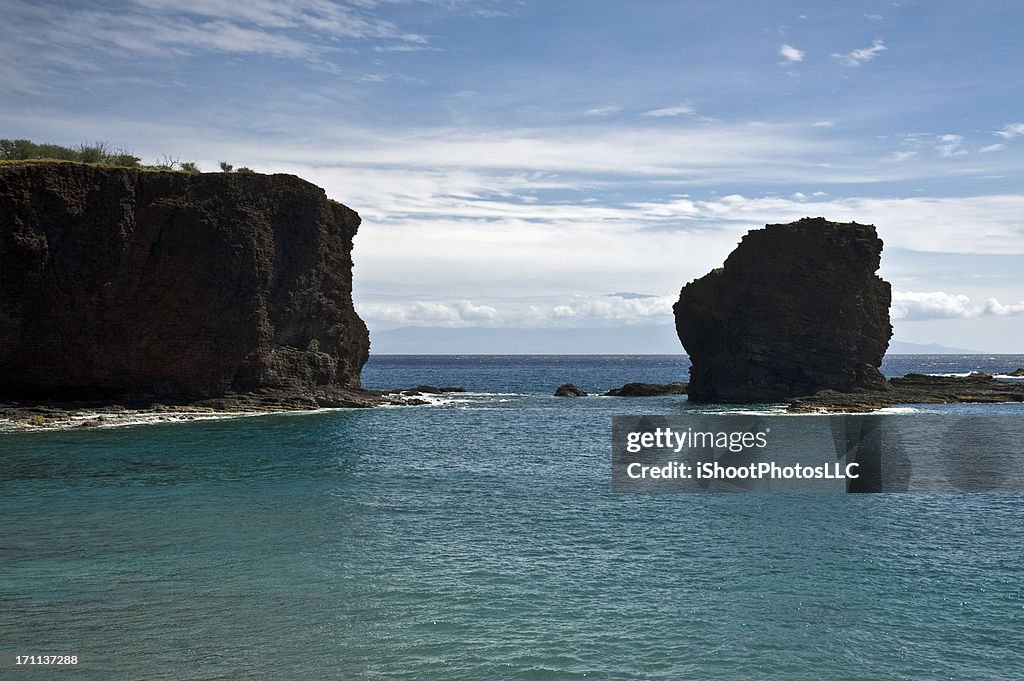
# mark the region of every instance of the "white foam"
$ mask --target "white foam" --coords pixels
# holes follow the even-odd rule
[[[75,429],[105,429],[131,426],[231,419],[284,413],[279,411],[212,412],[208,411],[127,411],[125,412],[77,412],[49,418],[38,424],[6,418],[0,418],[0,432],[36,432],[59,431]]]

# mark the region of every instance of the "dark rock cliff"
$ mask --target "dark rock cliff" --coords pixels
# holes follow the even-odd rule
[[[305,396],[330,405],[334,396],[358,389],[369,346],[368,332],[352,305],[352,241],[360,221],[355,211],[328,199],[322,189],[291,175],[153,172],[62,163],[0,164],[0,399],[105,399],[129,395],[192,399],[258,391]]]
[[[874,274],[879,266],[882,243],[872,225],[830,222],[822,218],[806,218],[790,224],[767,225],[764,229],[750,231],[720,268],[684,286],[674,309],[678,334],[691,360],[689,400],[708,402],[765,402],[812,394],[825,389],[848,392],[859,389],[885,390],[888,386],[878,370],[893,330],[887,317],[891,296],[890,285]]]

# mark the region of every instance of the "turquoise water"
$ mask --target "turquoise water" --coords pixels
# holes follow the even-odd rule
[[[680,397],[559,399],[548,396],[564,380],[595,391],[633,380],[675,380],[675,358],[377,358],[363,375],[366,385],[463,384],[481,392],[427,407],[325,412],[99,430],[0,435],[0,678],[39,678],[47,672],[13,670],[14,654],[75,654],[81,663],[66,676],[94,679],[1022,679],[1024,673],[1024,497],[1013,495],[612,495],[609,490],[610,417],[619,414],[679,413],[687,407]],[[978,413],[1024,416],[1021,405],[971,406]],[[917,370],[935,368],[926,357],[904,360]],[[1024,358],[1003,358],[994,369],[1018,367]]]

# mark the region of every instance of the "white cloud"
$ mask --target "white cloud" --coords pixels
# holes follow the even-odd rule
[[[496,318],[498,313],[495,308],[485,305],[478,305],[466,300],[451,302],[421,301],[367,302],[358,305],[360,314],[367,320],[375,324],[394,327],[403,326],[461,327],[480,325]]]
[[[889,156],[887,160],[898,162],[914,158],[918,156],[918,152],[913,150],[906,150],[894,152]]]
[[[569,318],[590,324],[609,322],[628,325],[646,322],[659,323],[667,323],[673,319],[672,307],[676,297],[665,296],[657,297],[630,297],[626,298],[611,295],[596,297],[575,296],[562,305],[552,308],[552,316],[558,318]]]
[[[1005,139],[1012,139],[1018,136],[1024,135],[1024,122],[1020,122],[1008,124],[1001,129],[1002,130],[993,133]]]
[[[831,56],[840,60],[840,63],[846,66],[854,67],[875,59],[882,52],[888,49],[884,44],[883,39],[878,38],[873,41],[872,47],[856,49],[847,53],[833,53]]]
[[[397,44],[393,45],[380,45],[374,46],[373,50],[378,53],[413,52],[426,52],[433,51],[433,52],[444,51],[442,49],[422,44]]]
[[[979,152],[986,153],[997,151],[1004,149],[1007,145],[1000,143],[994,143],[996,144],[987,145],[979,149]]]
[[[785,63],[795,63],[803,61],[805,53],[802,51],[788,44],[783,44],[779,49],[779,55],[786,59]]]
[[[824,216],[837,221],[853,221],[876,224],[887,248],[936,253],[1024,255],[1024,193],[962,197],[914,197],[902,198],[864,197],[811,201],[769,196],[757,197],[730,195],[713,201],[679,200],[631,204],[640,212],[635,220],[660,221],[670,224],[690,225],[693,230],[713,223],[721,229],[727,224],[748,228],[769,223],[783,223],[809,216]]]
[[[951,134],[945,134],[938,137],[936,149],[942,157],[948,157],[968,154],[966,150],[962,149],[963,137],[959,135]]]
[[[496,328],[593,328],[617,326],[645,326],[671,324],[673,320],[672,305],[675,301],[675,296],[658,296],[576,295],[488,299],[486,306],[464,301],[427,300],[395,300],[367,301],[357,304],[359,314],[375,329],[397,328],[410,326],[460,328],[473,327]]]
[[[292,0],[288,2],[276,2],[269,0],[238,2],[234,0],[212,0],[184,5],[177,0],[134,0],[133,4],[148,14],[162,14],[175,17],[176,22],[202,24],[204,20],[216,19],[252,25],[264,29],[302,29],[337,38],[391,38],[409,42],[424,43],[425,37],[403,32],[390,21],[380,19],[367,12],[358,10],[351,6],[317,0]],[[363,6],[369,10],[373,6]]]
[[[475,15],[486,18],[505,18],[514,16],[512,13],[498,10],[486,9],[479,9],[474,12]]]
[[[901,142],[903,150],[892,152],[886,160],[893,161],[904,161],[918,157],[924,152],[928,152],[932,150],[941,157],[948,158],[964,156],[970,153],[964,147],[964,139],[962,135],[949,133],[938,135],[927,133],[913,133],[903,135]],[[996,148],[987,148],[986,151],[994,151]]]
[[[93,69],[98,65],[109,68],[110,59],[167,58],[213,53],[232,55],[269,55],[277,58],[304,60],[330,72],[339,70],[331,61],[355,46],[391,51],[431,49],[425,36],[405,31],[365,3],[343,4],[321,0],[292,0],[288,2],[217,0],[189,3],[172,0],[129,0],[114,10],[95,3],[59,9],[12,0],[5,4],[5,57],[13,54],[39,64],[76,70]]]
[[[584,113],[585,116],[607,116],[621,111],[621,107],[617,105],[611,105],[607,106],[588,109]]]
[[[681,104],[676,106],[656,109],[647,111],[640,115],[650,117],[671,117],[683,115],[690,115],[695,113],[694,106],[687,104]]]
[[[829,128],[834,127],[835,123],[829,120],[822,120],[820,121],[816,121],[812,123],[812,127],[825,127]]]
[[[561,187],[582,189],[607,186],[607,175],[684,177],[689,184],[720,184],[726,179],[772,177],[776,182],[798,176],[818,182],[823,181],[823,169],[812,164],[826,154],[842,154],[843,141],[805,138],[806,125],[711,125],[688,121],[671,129],[605,125],[564,128],[475,129],[470,127],[450,128],[372,130],[341,126],[316,130],[317,145],[281,145],[262,153],[278,165],[291,162],[314,167],[344,166],[359,172],[412,172],[423,178],[440,172],[522,178],[556,173]],[[848,172],[855,182],[864,182],[867,176],[860,168]],[[252,156],[252,147],[240,142],[237,154]],[[205,147],[224,145],[211,140]],[[493,194],[483,183],[479,190]],[[844,169],[843,181],[849,180]]]
[[[992,298],[982,301],[974,301],[969,296],[961,294],[952,294],[940,291],[930,292],[894,292],[891,309],[891,315],[894,320],[915,321],[938,319],[960,319],[990,316],[1009,316],[1024,315],[1024,301],[1014,304],[1005,305]]]

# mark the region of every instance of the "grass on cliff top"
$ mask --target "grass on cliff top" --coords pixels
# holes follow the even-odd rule
[[[118,164],[98,162],[86,162],[57,158],[32,158],[30,159],[0,159],[0,166],[59,164],[70,164],[104,168],[122,168],[133,169],[145,172],[171,172],[189,174],[196,174],[202,171],[141,164],[133,166]]]
[[[150,171],[173,171],[189,173],[198,173],[202,171],[194,161],[185,161],[165,155],[154,164],[143,164],[141,158],[121,148],[113,148],[107,142],[83,143],[74,148],[51,144],[38,144],[26,139],[0,139],[0,164],[72,162],[101,167],[128,168]],[[254,173],[251,169],[244,167],[235,169],[228,162],[220,162],[221,172]]]

